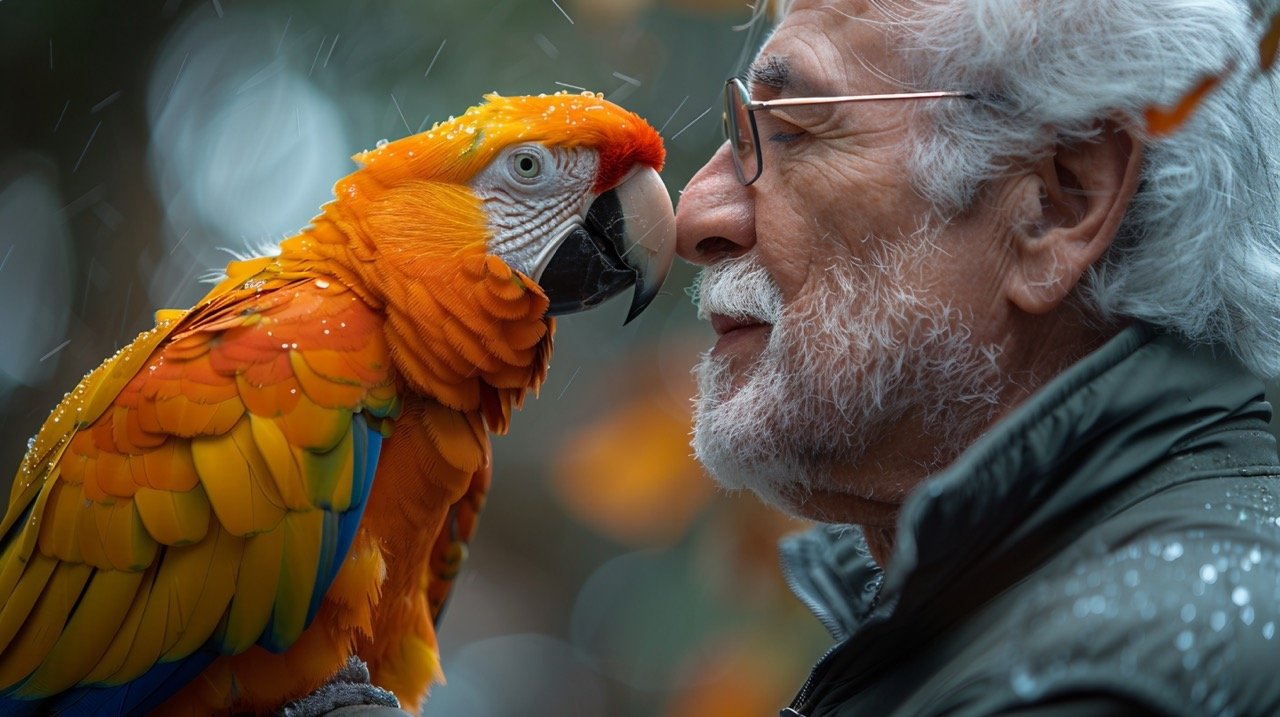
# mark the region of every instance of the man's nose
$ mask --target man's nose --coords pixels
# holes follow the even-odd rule
[[[739,183],[733,166],[727,141],[694,176],[680,195],[676,216],[677,238],[677,252],[685,260],[695,264],[707,265],[723,258],[741,255],[753,247],[755,242],[754,190]]]

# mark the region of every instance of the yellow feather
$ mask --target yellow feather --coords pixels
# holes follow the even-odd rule
[[[227,621],[217,638],[221,642],[223,651],[228,654],[238,654],[247,649],[259,639],[270,618],[280,578],[285,531],[282,525],[275,529],[252,537],[246,540]]]
[[[132,499],[120,498],[109,503],[97,502],[81,508],[76,515],[76,527],[80,550],[85,562],[93,567],[140,571],[154,561],[158,545],[147,533],[135,510]]]
[[[116,502],[107,513],[107,523],[104,531],[107,554],[113,568],[126,570],[141,571],[155,559],[158,545],[146,531],[136,509],[132,499],[121,499]]]
[[[292,510],[300,510],[309,509],[313,507],[304,485],[304,478],[294,457],[294,451],[275,419],[269,419],[250,414],[249,418],[253,438],[270,471],[270,475],[274,482],[285,507]]]
[[[350,424],[352,414],[351,410],[325,408],[313,401],[309,396],[302,395],[292,410],[277,419],[282,430],[289,443],[294,446],[315,451],[327,451],[336,445],[342,439]]]
[[[219,522],[233,535],[250,536],[274,528],[284,516],[285,512],[266,464],[253,441],[249,420],[242,418],[228,434],[199,438],[192,440],[192,456],[197,472]]]
[[[85,499],[82,488],[77,485],[70,485],[60,480],[51,483],[50,497],[46,506],[46,514],[40,526],[39,548],[42,553],[69,562],[84,562],[80,549],[76,531],[78,514],[83,510]]]
[[[215,527],[197,544],[181,548],[168,548],[162,558],[134,641],[123,663],[111,679],[118,683],[138,677],[163,657],[179,657],[176,647],[180,644],[188,647],[193,641],[197,646],[210,636],[225,610],[235,578],[234,567],[229,575],[225,567],[218,565],[217,560],[232,555],[228,562],[237,566],[242,541]],[[206,591],[210,592],[210,604],[201,607]]]
[[[140,488],[134,497],[138,514],[147,531],[154,540],[162,544],[173,546],[188,545],[199,541],[204,537],[209,527],[211,512],[209,501],[203,487],[197,485],[186,491]]]
[[[50,695],[69,689],[85,677],[104,655],[112,639],[116,636],[143,579],[143,573],[112,570],[98,570],[91,575],[83,598],[54,646],[42,664],[23,685],[19,694],[30,697]]]
[[[320,453],[304,450],[298,451],[296,455],[307,481],[307,486],[313,505],[320,506],[331,506],[335,510],[344,510],[349,507],[352,476],[354,461],[352,436],[349,421],[347,429],[340,442],[328,452]],[[339,494],[345,485],[346,493]]]
[[[141,575],[140,588],[129,605],[128,610],[101,658],[82,682],[87,684],[100,683],[110,684],[109,680],[120,671],[137,636],[143,615],[154,591],[154,579],[158,569],[158,563],[152,565]]]
[[[10,686],[28,676],[48,654],[62,632],[70,611],[75,605],[92,570],[89,566],[81,564],[58,563],[34,609],[26,618],[22,627],[0,656],[0,685]]]
[[[25,568],[13,589],[8,593],[3,606],[0,610],[0,655],[12,645],[16,635],[25,623],[40,595],[43,591],[58,564],[57,560],[41,555],[35,555],[25,562]],[[12,558],[9,563],[23,563]],[[0,688],[8,687],[8,683],[4,683]]]
[[[179,640],[165,651],[161,659],[166,661],[179,659],[192,653],[209,639],[226,613],[236,585],[246,539],[229,535],[219,527],[215,527],[207,554],[201,554],[200,545],[190,550],[190,561],[181,561],[175,568],[175,585],[180,586],[183,624]],[[194,595],[194,604],[189,603]]]
[[[280,580],[274,607],[272,624],[274,641],[278,644],[292,644],[302,632],[315,582],[318,565],[324,512],[316,511],[289,513],[281,527],[284,533]]]

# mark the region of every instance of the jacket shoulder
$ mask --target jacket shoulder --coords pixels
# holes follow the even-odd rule
[[[987,662],[988,675],[971,675],[989,697],[999,693],[1007,707],[1062,699],[1064,695],[1109,694],[1169,715],[1280,713],[1280,682],[1274,679],[1272,666],[1280,662],[1280,530],[1273,492],[1280,490],[1280,479],[1270,474],[1187,482],[1151,496],[1095,527],[1046,564],[985,607],[989,637],[1003,637],[986,645],[1004,658]]]

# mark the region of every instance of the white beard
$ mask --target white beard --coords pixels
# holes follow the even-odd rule
[[[870,470],[857,470],[866,450],[902,417],[914,413],[923,421],[926,439],[938,442],[931,458],[922,465],[920,478],[948,463],[990,420],[998,406],[1001,373],[997,363],[999,347],[975,345],[962,315],[944,302],[907,283],[921,264],[939,260],[942,253],[932,241],[938,233],[926,229],[892,243],[880,243],[867,261],[834,262],[806,297],[785,308],[778,287],[752,254],[704,268],[694,291],[701,318],[713,313],[739,318],[754,318],[774,325],[767,344],[743,385],[735,391],[727,362],[705,354],[695,370],[699,385],[692,444],[697,458],[723,488],[752,490],[766,502],[795,514],[811,491],[832,489],[882,501],[903,498],[912,485],[887,485]],[[829,520],[810,507],[805,516]]]

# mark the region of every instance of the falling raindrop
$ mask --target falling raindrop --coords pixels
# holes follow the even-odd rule
[[[1232,602],[1238,606],[1244,606],[1249,603],[1250,597],[1248,589],[1243,586],[1237,586],[1232,593]]]

